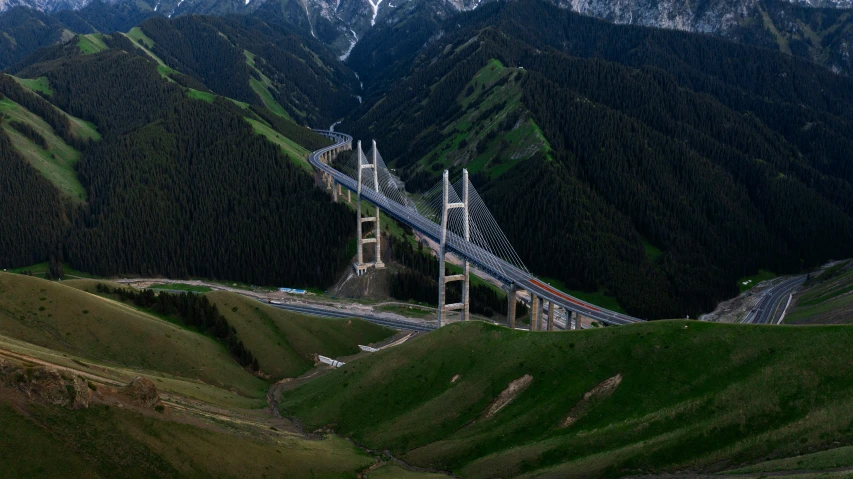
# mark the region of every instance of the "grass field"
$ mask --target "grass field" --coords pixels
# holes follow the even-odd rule
[[[812,470],[823,470],[849,467],[853,467],[853,446],[847,446],[795,457],[773,460],[734,470],[726,471],[726,473],[733,474],[755,473],[768,474],[781,471]]]
[[[54,94],[54,92],[50,86],[48,79],[45,77],[40,77],[36,79],[27,79],[23,78],[13,77],[15,80],[23,86],[33,91],[42,93],[49,96]]]
[[[750,289],[760,283],[777,277],[777,275],[769,271],[764,270],[760,270],[757,274],[750,276],[744,277],[738,280],[738,286],[741,293],[742,293]]]
[[[853,323],[853,261],[848,260],[837,264],[815,275],[806,282],[802,291],[796,298],[785,318],[785,323]]]
[[[307,171],[312,171],[312,167],[307,160],[308,155],[310,152],[300,145],[274,130],[265,124],[250,118],[244,119],[251,124],[256,134],[262,135],[275,144],[279,146],[282,150],[294,163]]]
[[[55,135],[53,129],[40,117],[7,98],[0,100],[0,113],[7,115],[13,120],[28,124],[38,132],[46,141],[47,145],[46,149],[36,144],[13,128],[10,124],[4,122],[2,127],[11,140],[14,147],[31,165],[68,197],[77,202],[86,201],[86,191],[75,175],[74,166],[81,156],[79,152]]]
[[[346,441],[334,437],[323,440],[307,440],[289,433],[238,429],[232,432],[171,421],[167,416],[148,416],[135,412],[98,404],[84,410],[72,411],[53,406],[26,405],[25,415],[17,411],[7,403],[0,401],[0,476],[36,478],[69,477],[84,478],[187,477],[284,477],[293,478],[316,477],[334,478],[355,477],[356,473],[373,463],[373,459]]]
[[[84,35],[79,35],[77,45],[80,51],[83,55],[87,55],[96,53],[107,50],[108,48],[102,39],[102,34],[86,34]]]
[[[844,360],[853,345],[853,326],[825,326],[796,328],[667,321],[562,333],[527,333],[479,323],[456,323],[393,348],[369,355],[289,392],[281,402],[283,413],[296,416],[310,428],[335,423],[337,431],[375,449],[389,449],[395,456],[415,465],[453,471],[465,477],[590,477],[694,471],[714,472],[853,444],[853,362]],[[492,402],[511,382],[528,374],[533,377],[529,387],[491,418],[484,414]],[[585,394],[609,378],[622,378],[615,389],[583,399]]]
[[[369,473],[368,479],[432,479],[447,478],[448,476],[443,474],[416,472],[409,471],[393,463],[387,463]]]
[[[255,61],[256,55],[244,49],[244,54],[246,58],[246,62],[257,74],[260,78],[260,80],[253,77],[250,80],[250,85],[254,91],[258,94],[265,106],[274,113],[287,119],[292,121],[292,118],[286,110],[274,99],[270,90],[273,86],[272,81],[257,68]]]
[[[171,377],[197,380],[227,390],[233,389],[248,398],[264,399],[267,384],[240,367],[230,356],[222,345],[212,339],[140,311],[128,305],[101,297],[64,285],[28,276],[0,273],[0,335],[89,360],[124,368],[131,368],[165,374]]]
[[[21,273],[25,271],[28,271],[37,276],[44,277],[49,267],[49,263],[45,262],[23,267],[15,268],[9,271],[13,273]],[[76,270],[67,265],[63,265],[63,271],[68,278],[72,276],[78,278],[95,279],[99,277],[87,273]]]
[[[358,344],[365,345],[383,340],[393,335],[395,331],[358,319],[334,319],[313,317],[282,310],[237,294],[225,292],[207,293],[208,298],[217,305],[219,310],[235,328],[242,341],[256,356],[263,372],[277,379],[299,376],[313,367],[315,353],[334,358],[355,354],[360,351]]]
[[[149,286],[149,289],[154,289],[192,292],[201,293],[211,292],[212,290],[210,287],[193,285],[178,283],[166,283],[162,284],[153,284]]]

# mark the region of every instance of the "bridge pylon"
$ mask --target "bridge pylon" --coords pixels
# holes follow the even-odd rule
[[[357,218],[357,261],[354,268],[357,275],[363,275],[370,266],[372,266],[377,269],[383,269],[385,266],[381,259],[381,243],[380,208],[376,206],[374,216],[362,217],[362,194],[364,174],[363,170],[368,169],[372,170],[374,191],[380,192],[378,177],[377,155],[376,144],[374,139],[370,163],[363,163],[362,158],[364,155],[361,146],[361,141],[358,141],[357,146],[356,155],[358,155],[357,162],[357,196],[356,200]],[[363,252],[364,244],[374,243],[375,247],[375,257],[373,263],[365,264],[363,256]],[[371,238],[364,238],[363,223],[372,222],[374,225],[374,236]]]
[[[445,275],[447,236],[447,227],[450,211],[454,209],[462,209],[463,236],[466,241],[470,241],[469,198],[469,183],[467,170],[463,170],[462,190],[462,202],[449,203],[449,196],[450,187],[449,180],[449,174],[446,169],[443,174],[443,188],[441,226],[441,233],[438,258],[439,262],[439,274],[438,283],[439,287],[437,320],[440,328],[443,324],[449,311],[460,310],[461,319],[466,321],[470,319],[470,263],[463,257],[463,274],[451,275]],[[446,284],[455,281],[463,281],[461,303],[446,304]]]

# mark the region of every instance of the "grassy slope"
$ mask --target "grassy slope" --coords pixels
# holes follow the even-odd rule
[[[73,116],[63,111],[71,123],[71,130],[74,135],[84,140],[89,139],[95,141],[101,140],[101,136],[93,123],[81,119]],[[31,91],[49,96],[53,95],[53,90],[46,77],[40,77],[36,79],[29,79],[14,77],[13,78],[23,86]]]
[[[527,118],[509,131],[500,131],[502,122],[511,114],[526,115],[526,110],[520,103],[521,92],[517,76],[523,75],[525,71],[515,68],[506,68],[498,60],[492,60],[477,73],[457,100],[466,110],[462,116],[443,129],[441,133],[446,139],[423,157],[419,162],[421,166],[435,173],[451,166],[462,156],[468,157],[467,167],[471,173],[485,172],[492,178],[500,176],[519,162],[529,158],[538,152],[547,152],[551,149],[540,129],[532,119]],[[483,140],[487,142],[487,147],[478,154],[475,145]],[[494,139],[487,140],[486,136],[495,129],[500,132]],[[496,85],[502,80],[507,82],[502,85]],[[493,111],[489,116],[483,114],[488,111]],[[468,146],[461,146],[464,139]],[[469,95],[470,86],[473,90]],[[492,109],[502,104],[500,108]]]
[[[314,366],[314,353],[334,358],[359,353],[358,344],[365,345],[383,340],[393,335],[394,331],[368,322],[356,319],[332,319],[311,317],[281,310],[237,294],[224,292],[214,292],[206,295],[218,306],[220,311],[236,329],[241,339],[257,358],[263,372],[277,379],[288,377],[297,377]]]
[[[76,201],[85,201],[87,193],[77,178],[73,166],[82,157],[79,152],[54,134],[53,130],[45,121],[22,106],[5,97],[0,102],[0,113],[7,115],[13,120],[27,123],[43,136],[47,142],[48,148],[44,149],[18,132],[9,124],[4,122],[2,128],[10,137],[15,148],[38,171],[55,185],[64,194]]]
[[[27,405],[25,416],[0,400],[0,461],[3,477],[49,478],[54,477],[104,478],[143,477],[351,477],[374,461],[345,440],[335,438],[319,441],[305,439],[285,433],[249,434],[239,431],[227,433],[170,421],[164,417],[148,417],[135,412],[95,404],[86,410],[70,411],[58,407]]]
[[[250,79],[250,84],[252,88],[258,95],[269,110],[278,115],[292,121],[292,117],[287,112],[273,97],[269,88],[274,88],[271,80],[258,69],[255,62],[256,55],[248,51],[243,50],[247,63],[261,79],[259,81],[254,77]]]
[[[13,77],[18,83],[32,91],[38,92],[50,96],[54,93],[46,77],[40,77],[36,79],[28,79]]]
[[[200,379],[205,383],[227,389],[233,388],[248,398],[261,398],[265,396],[266,384],[241,368],[220,344],[209,338],[137,310],[127,305],[60,284],[26,276],[0,273],[0,335],[105,364],[162,373],[180,378]]]
[[[785,323],[848,323],[853,322],[853,261],[846,261],[829,268],[807,282],[803,291],[796,298],[785,318]]]
[[[298,388],[283,399],[282,410],[303,420],[309,427],[335,423],[338,431],[372,448],[388,448],[397,456],[416,464],[451,469],[467,477],[505,477],[541,473],[553,478],[683,470],[720,470],[776,458],[853,443],[853,362],[842,360],[853,345],[853,327],[784,328],[671,321],[564,333],[527,333],[476,323],[456,323],[392,349],[381,351]],[[568,428],[558,427],[586,391],[618,373],[625,379],[612,396],[595,403]],[[526,374],[534,376],[529,388],[490,420],[481,414],[508,383]],[[462,376],[454,383],[450,382],[455,373]]]
[[[77,45],[83,55],[92,54],[107,50],[108,48],[102,39],[102,35],[98,34],[85,34],[78,37]]]
[[[246,118],[246,121],[250,123],[256,133],[264,136],[271,142],[279,146],[286,155],[297,165],[310,172],[312,168],[307,159],[310,152],[295,142],[281,134],[266,124],[250,118]]]

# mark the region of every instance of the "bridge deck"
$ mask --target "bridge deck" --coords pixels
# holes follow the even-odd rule
[[[590,304],[558,290],[542,282],[529,273],[512,265],[488,251],[448,231],[446,244],[449,251],[468,261],[474,266],[506,284],[528,291],[567,310],[576,312],[593,320],[612,325],[619,325],[643,321],[637,318],[615,312]],[[362,188],[362,199],[381,208],[385,213],[435,242],[440,242],[441,227],[415,211],[389,199],[377,191]],[[317,130],[317,132],[335,140],[335,144],[312,152],[309,156],[309,162],[315,168],[333,177],[335,181],[351,191],[357,191],[357,181],[320,160],[322,155],[352,142],[352,136],[341,133]]]

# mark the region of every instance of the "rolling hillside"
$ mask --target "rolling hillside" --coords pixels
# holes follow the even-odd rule
[[[266,383],[250,374],[238,365],[221,345],[212,339],[123,303],[59,284],[22,275],[0,273],[0,288],[3,292],[0,308],[0,335],[35,345],[45,349],[66,353],[82,359],[123,368],[149,371],[154,374],[189,379],[196,379],[226,390],[233,388],[246,397],[264,398]]]
[[[848,446],[853,442],[853,408],[850,401],[850,364],[839,360],[851,346],[853,330],[845,326],[791,328],[669,321],[568,333],[529,333],[476,323],[455,323],[394,349],[378,352],[284,394],[281,411],[299,418],[310,429],[332,424],[335,431],[375,449],[389,449],[395,456],[415,465],[452,471],[465,477],[605,477],[673,473],[686,474],[720,472],[761,462]],[[853,466],[849,457],[837,466]]]
[[[272,307],[233,293],[214,292],[205,294],[218,307],[229,323],[235,327],[239,336],[258,359],[262,371],[276,379],[299,376],[314,367],[316,354],[334,358],[360,353],[359,344],[365,345],[379,342],[392,336],[394,332],[390,329],[357,319],[334,319],[310,317]]]
[[[98,286],[123,287],[98,280],[72,280],[59,283],[18,274],[0,273],[0,476],[38,478],[68,476],[92,478],[145,477],[352,477],[377,465],[377,459],[350,442],[332,435],[305,435],[293,424],[269,412],[266,394],[278,379],[296,376],[312,368],[316,352],[334,357],[359,352],[358,344],[369,344],[389,337],[393,331],[359,320],[332,320],[284,312],[231,293],[210,293],[210,297],[226,314],[247,347],[256,350],[263,366],[272,376],[259,377],[243,369],[218,341],[182,324],[175,316],[162,316],[108,294],[98,293]],[[126,385],[148,381],[143,391]],[[412,473],[410,477],[434,477]]]

